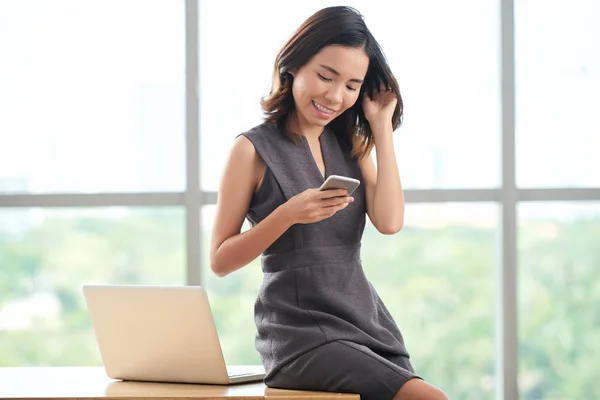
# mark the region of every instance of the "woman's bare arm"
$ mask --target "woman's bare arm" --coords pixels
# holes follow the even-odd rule
[[[376,138],[377,169],[371,154],[361,162],[361,167],[365,184],[367,211],[369,218],[378,231],[384,234],[394,234],[401,230],[404,222],[404,211],[405,203],[393,145],[391,126],[381,127],[382,131]]]
[[[243,136],[239,136],[236,140],[230,153],[220,185],[215,218],[213,226],[210,249],[210,263],[212,271],[219,276],[224,276],[246,265],[255,259],[290,227],[291,223],[283,211],[279,208],[250,230],[240,233],[250,203],[260,177],[264,171],[264,163],[260,158],[250,140]]]

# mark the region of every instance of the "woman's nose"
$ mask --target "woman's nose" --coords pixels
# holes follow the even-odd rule
[[[325,97],[331,104],[336,105],[341,103],[342,101],[342,92],[343,88],[337,85],[335,85],[331,87],[330,88],[325,95]]]

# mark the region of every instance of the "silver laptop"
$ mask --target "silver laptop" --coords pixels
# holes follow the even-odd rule
[[[107,375],[111,378],[126,380],[210,384],[226,384],[259,381],[265,377],[263,366],[226,366],[206,292],[201,286],[167,286],[93,285],[84,285],[83,290]]]

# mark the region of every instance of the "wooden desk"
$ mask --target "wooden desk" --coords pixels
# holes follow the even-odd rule
[[[256,383],[226,386],[210,385],[176,384],[122,381],[113,380],[107,377],[103,367],[10,367],[0,369],[0,399],[10,398],[15,399],[111,399],[115,400],[156,399],[220,399],[233,398],[237,400],[256,400],[263,399],[274,400],[278,399],[283,400],[360,400],[359,396],[354,394],[345,394],[287,390],[267,388],[263,383]]]

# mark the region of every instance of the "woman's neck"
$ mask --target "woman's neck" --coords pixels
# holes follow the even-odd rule
[[[289,117],[287,123],[287,127],[290,131],[303,136],[307,137],[307,139],[318,139],[325,129],[322,126],[309,124],[304,118],[296,112],[293,112]]]

